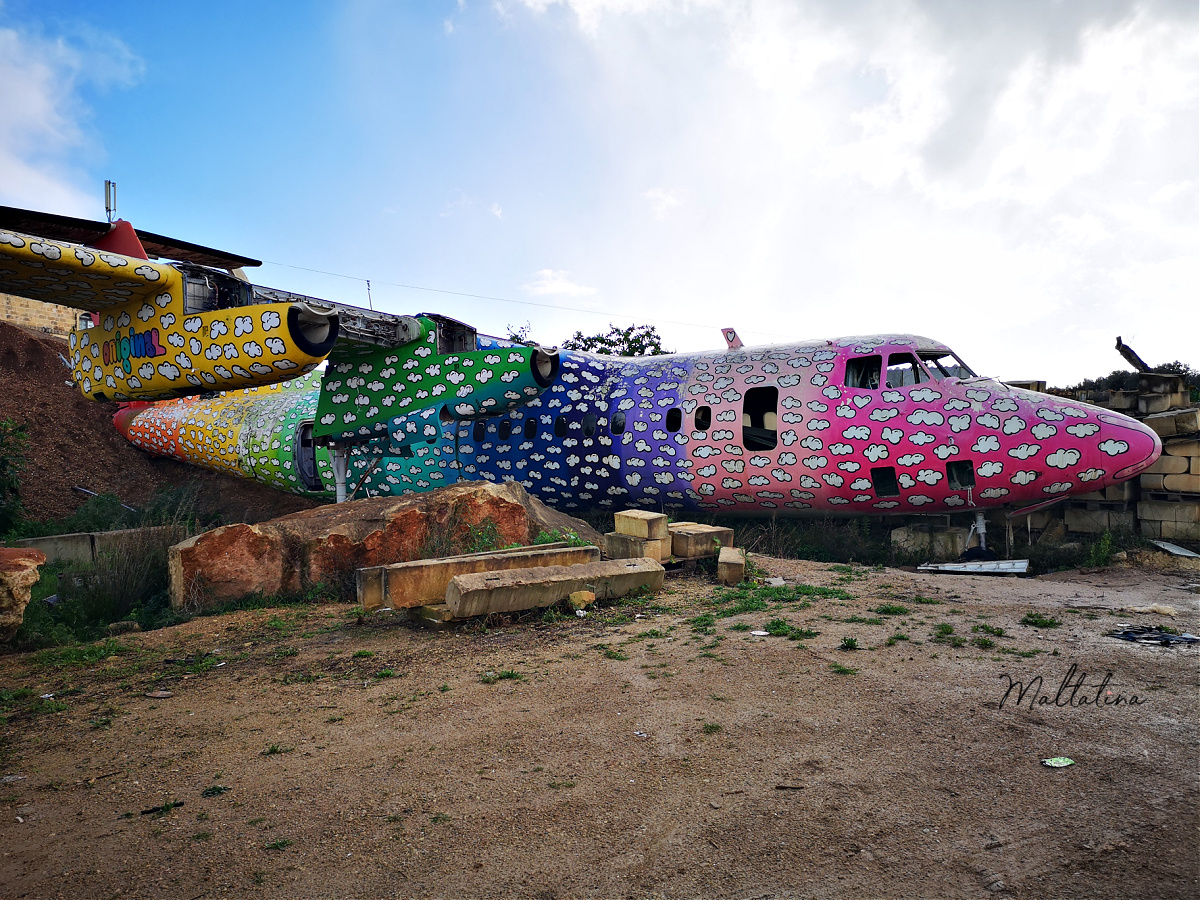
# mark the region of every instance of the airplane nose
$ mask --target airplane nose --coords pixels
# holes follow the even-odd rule
[[[1137,420],[1117,414],[1104,413],[1097,416],[1101,424],[1100,449],[1111,456],[1120,467],[1112,476],[1113,482],[1120,482],[1132,478],[1151,466],[1161,456],[1162,446],[1159,436],[1150,428]],[[1122,449],[1121,444],[1127,445]]]

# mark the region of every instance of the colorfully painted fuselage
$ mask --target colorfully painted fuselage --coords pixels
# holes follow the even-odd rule
[[[389,495],[428,490],[464,478],[519,482],[549,505],[573,511],[642,507],[768,515],[942,513],[990,507],[1025,508],[1100,489],[1133,477],[1153,463],[1162,447],[1153,431],[1126,416],[975,376],[944,345],[913,335],[887,334],[744,349],[729,330],[726,351],[626,358],[554,350],[478,335],[470,326],[433,314],[396,317],[257,286],[203,264],[150,262],[130,225],[118,222],[93,247],[0,229],[0,290],[77,307],[92,314],[70,336],[72,375],[86,397],[127,403],[113,420],[129,441],[150,452],[255,479],[281,489],[323,497]],[[89,222],[70,220],[54,226],[87,230]]]
[[[564,510],[613,509],[634,506],[744,514],[867,514],[951,512],[976,508],[1030,506],[1118,483],[1149,467],[1162,449],[1154,432],[1130,418],[1045,394],[1014,389],[990,379],[949,375],[959,365],[946,346],[912,335],[879,335],[711,353],[618,359],[562,350],[553,382],[496,415],[452,418],[445,401],[388,421],[389,432],[358,442],[351,457],[349,480],[359,496],[427,490],[463,478],[518,481],[545,502]],[[334,478],[327,451],[303,440],[305,423],[320,425],[319,406],[335,396],[348,408],[374,408],[407,383],[385,384],[405,363],[393,358],[361,351],[365,362],[332,362],[319,388],[317,372],[307,378],[308,390],[265,388],[132,410],[117,422],[131,440],[149,450],[207,465],[199,439],[223,433],[222,445],[242,449],[229,455],[230,468],[285,489],[332,495]],[[505,368],[512,343],[480,336],[481,367],[471,380],[513,377]],[[458,394],[465,381],[438,373],[448,395]],[[317,472],[319,482],[304,483],[301,470]]]

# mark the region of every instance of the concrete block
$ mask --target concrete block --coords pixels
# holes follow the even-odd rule
[[[358,599],[365,610],[370,611],[386,607],[394,609],[412,608],[442,601],[452,578],[458,575],[528,568],[547,565],[558,566],[571,566],[599,560],[599,549],[593,546],[573,547],[560,543],[555,544],[415,561],[361,569],[357,571]]]
[[[1200,540],[1200,523],[1196,522],[1189,523],[1163,521],[1161,525],[1161,539],[1166,540]]]
[[[183,540],[185,533],[183,527],[167,525],[105,532],[93,533],[93,547],[96,555],[126,549],[137,551],[146,545],[169,546]]]
[[[685,523],[673,523],[669,526],[672,542],[672,551],[674,556],[682,558],[693,558],[717,556],[720,548],[734,546],[734,529],[696,523]]]
[[[1157,474],[1161,475],[1176,474],[1183,474],[1187,472],[1189,467],[1188,457],[1163,454],[1149,467],[1141,474]]]
[[[1160,474],[1144,474],[1139,477],[1139,484],[1142,490],[1151,491],[1160,491],[1164,489],[1163,484],[1164,475]]]
[[[1144,500],[1138,502],[1137,511],[1139,519],[1145,520],[1168,521],[1186,524],[1200,523],[1200,502],[1194,501],[1152,501]]]
[[[1139,529],[1141,534],[1145,537],[1151,539],[1162,539],[1162,524],[1160,521],[1143,519],[1139,523]]]
[[[891,541],[893,545],[908,552],[928,554],[932,560],[942,561],[956,559],[963,554],[967,548],[969,529],[958,527],[936,530],[932,530],[928,525],[915,525],[894,529],[891,533]],[[1032,518],[1039,519],[1039,514],[1034,513]]]
[[[718,559],[718,571],[717,575],[719,583],[730,586],[740,584],[744,579],[746,561],[744,549],[728,547],[722,547]]]
[[[411,608],[408,613],[412,621],[425,627],[437,629],[445,628],[452,624],[454,617],[446,603],[441,603]]]
[[[1080,500],[1092,500],[1103,501],[1105,498],[1103,491],[1095,491],[1076,495],[1071,499]]]
[[[573,566],[549,566],[489,573],[455,575],[446,590],[446,604],[455,618],[462,618],[500,612],[509,612],[554,605],[578,591],[592,591],[599,599],[609,599],[623,596],[645,587],[657,592],[663,585],[664,570],[658,561],[644,558],[595,562]]]
[[[665,514],[641,510],[627,510],[615,513],[614,517],[616,533],[653,540],[669,539],[668,519]]]
[[[73,533],[20,540],[10,542],[10,547],[40,550],[49,562],[60,561],[85,564],[94,563],[94,542],[92,533]]]
[[[1189,465],[1189,474],[1196,475],[1200,475],[1200,456],[1196,457],[1191,457]]]
[[[1188,438],[1179,438],[1170,440],[1163,441],[1163,450],[1165,454],[1172,456],[1195,458],[1200,457],[1200,439]]]
[[[1064,520],[1069,531],[1077,533],[1096,534],[1102,533],[1110,529],[1109,515],[1107,511],[1066,508],[1064,512]]]
[[[1113,532],[1132,532],[1134,528],[1134,515],[1132,511],[1126,512],[1111,511],[1108,513],[1109,525],[1109,530]]]
[[[1059,516],[1057,512],[1049,510],[1039,510],[1028,514],[1015,521],[1027,522],[1029,528],[1040,530],[1047,528],[1053,522],[1059,520]]]
[[[1130,502],[1136,500],[1138,493],[1136,489],[1138,483],[1134,480],[1129,480],[1118,484],[1108,486],[1104,492],[1104,500],[1112,502]]]
[[[1066,536],[1067,530],[1065,522],[1061,519],[1055,519],[1045,528],[1039,536],[1036,542],[1036,546],[1055,546],[1062,543]]]
[[[1182,474],[1171,474],[1164,476],[1164,489],[1171,492],[1194,493],[1200,493],[1200,475]]]
[[[568,599],[572,607],[577,610],[584,609],[592,604],[596,601],[596,596],[593,591],[574,591],[569,595]]]

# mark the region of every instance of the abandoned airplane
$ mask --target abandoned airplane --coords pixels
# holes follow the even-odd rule
[[[1162,451],[1158,436],[1133,418],[977,376],[944,344],[914,335],[885,334],[746,348],[729,328],[724,351],[622,359],[480,336],[468,325],[433,313],[399,317],[249,284],[240,269],[258,262],[106,223],[0,208],[0,290],[87,311],[69,338],[73,378],[86,397],[122,403],[113,420],[123,436],[148,452],[251,478],[282,490],[334,499],[425,491],[463,478],[517,481],[548,504],[566,510],[642,507],[779,515],[939,513],[996,507],[1030,509],[1130,479],[1151,465]],[[176,262],[150,261],[146,248]]]

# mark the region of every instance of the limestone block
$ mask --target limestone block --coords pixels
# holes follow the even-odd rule
[[[970,530],[966,528],[956,528],[952,527],[931,532],[929,550],[931,559],[938,561],[953,560],[961,556],[967,548],[968,537]]]
[[[746,561],[744,549],[723,546],[718,557],[718,571],[717,575],[719,583],[730,586],[740,584],[744,579]]]
[[[669,538],[668,518],[665,514],[633,509],[618,512],[614,514],[615,529],[617,533],[653,540],[659,540]]]
[[[672,552],[678,558],[692,558],[716,556],[720,548],[734,546],[734,531],[730,528],[694,523],[671,523]]]
[[[1200,475],[1200,456],[1195,457],[1191,457],[1189,465],[1189,474],[1196,475]]]
[[[1175,416],[1169,413],[1160,413],[1155,415],[1148,415],[1141,421],[1148,427],[1161,437],[1166,437],[1173,436],[1177,433],[1175,429]]]
[[[1107,407],[1115,411],[1125,411],[1137,409],[1137,399],[1138,395],[1136,391],[1111,391]]]
[[[1109,530],[1115,532],[1132,532],[1134,528],[1134,515],[1132,511],[1127,512],[1109,511],[1108,515],[1109,523]]]
[[[1178,435],[1184,435],[1193,434],[1200,431],[1200,409],[1192,408],[1190,409],[1174,410],[1175,430]]]
[[[1200,493],[1200,475],[1182,474],[1171,474],[1164,476],[1164,489],[1171,492],[1194,493]]]
[[[509,612],[553,605],[579,591],[592,591],[598,598],[607,599],[621,597],[645,587],[657,592],[662,587],[664,571],[659,562],[646,558],[596,562],[577,566],[556,566],[455,576],[447,587],[446,604],[456,619],[500,612]]]
[[[1200,439],[1190,438],[1180,438],[1169,440],[1163,442],[1163,453],[1173,456],[1195,458],[1200,457]]]
[[[1105,498],[1103,491],[1094,491],[1076,495],[1071,499],[1082,500],[1092,500],[1103,501]]]
[[[1188,458],[1183,456],[1175,456],[1163,454],[1149,467],[1143,471],[1143,475],[1150,474],[1168,475],[1173,474],[1183,474],[1187,472],[1189,467]]]
[[[11,641],[22,624],[25,610],[31,598],[32,587],[40,578],[39,568],[46,560],[46,555],[39,550],[27,548],[0,548],[0,641]]]
[[[1138,396],[1138,414],[1145,416],[1164,413],[1172,407],[1173,395],[1153,393],[1155,394],[1143,394]]]
[[[1160,491],[1164,489],[1163,485],[1164,475],[1160,474],[1144,474],[1139,477],[1139,483],[1142,490],[1151,491]]]
[[[370,611],[386,607],[392,609],[411,608],[443,601],[449,581],[457,575],[551,565],[567,566],[597,561],[600,555],[599,549],[592,546],[580,547],[559,544],[495,551],[391,564],[386,566],[364,568],[357,571],[358,600],[365,610]]]
[[[603,538],[604,556],[609,559],[624,559],[641,558],[647,556],[646,548],[647,540],[643,538],[639,538],[617,532],[605,533]]]
[[[1110,529],[1109,515],[1107,511],[1101,510],[1091,510],[1067,508],[1064,513],[1064,520],[1069,531],[1077,533],[1096,534],[1102,533]]]
[[[1162,539],[1162,522],[1155,520],[1142,519],[1139,523],[1139,528],[1140,532],[1144,537],[1157,540]]]
[[[1151,373],[1139,373],[1138,394],[1156,393],[1161,394],[1174,394],[1184,391],[1183,380],[1181,376],[1169,374]]]

